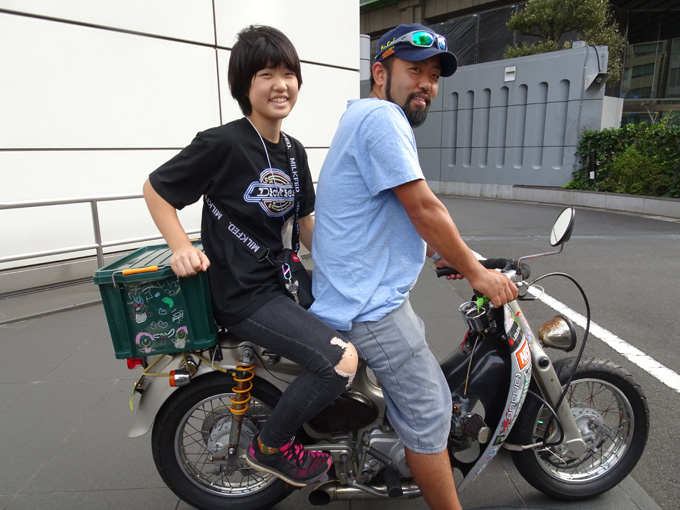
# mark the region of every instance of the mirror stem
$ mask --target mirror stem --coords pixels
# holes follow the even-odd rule
[[[517,264],[519,268],[521,264],[524,260],[525,260],[537,258],[552,255],[558,254],[562,252],[564,247],[564,243],[562,243],[557,251],[543,253],[541,254],[530,255],[522,257],[519,259]]]

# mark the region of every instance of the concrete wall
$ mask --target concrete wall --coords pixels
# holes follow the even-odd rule
[[[295,109],[283,127],[307,147],[313,174],[317,175],[347,100],[359,95],[359,4],[350,0],[322,3],[315,0],[260,0],[256,3],[216,0],[0,0],[0,176],[0,202],[35,200],[131,193],[139,193],[147,174],[187,145],[198,131],[242,116],[228,90],[226,72],[230,51],[238,31],[251,24],[267,24],[280,29],[293,41],[301,57],[304,83]],[[93,243],[89,205],[0,211],[0,257]],[[106,204],[101,209],[104,240],[108,241],[155,234],[156,230],[141,200]],[[200,204],[181,214],[186,229],[198,229]],[[0,281],[0,292],[11,290]],[[5,263],[1,269],[18,264]]]
[[[607,47],[583,47],[577,49],[461,67],[453,76],[440,81],[439,93],[432,105],[426,122],[415,130],[421,164],[428,180],[435,188],[439,182],[450,192],[455,192],[455,186],[463,188],[472,183],[495,186],[502,185],[561,186],[569,182],[578,163],[575,153],[580,135],[584,130],[619,126],[621,101],[604,97],[603,82],[607,67]]]

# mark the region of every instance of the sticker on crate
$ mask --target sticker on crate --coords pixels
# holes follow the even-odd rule
[[[135,341],[138,351],[145,354],[150,354],[160,350],[164,351],[173,345],[175,349],[184,350],[191,341],[188,322],[185,313],[185,305],[179,281],[175,279],[165,280],[149,281],[126,285],[127,297],[127,308],[130,312],[129,319],[136,334]]]

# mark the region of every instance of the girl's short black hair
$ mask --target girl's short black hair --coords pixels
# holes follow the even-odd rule
[[[236,99],[244,115],[249,115],[253,109],[248,96],[253,77],[261,70],[267,67],[277,67],[281,65],[285,65],[296,74],[299,88],[302,84],[302,78],[299,57],[292,43],[283,33],[273,27],[263,26],[249,26],[241,31],[237,37],[237,41],[232,49],[228,69],[228,81],[232,96]]]

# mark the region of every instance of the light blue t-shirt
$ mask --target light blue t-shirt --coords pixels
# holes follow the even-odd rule
[[[349,331],[353,322],[377,321],[402,304],[415,283],[424,263],[427,246],[415,229],[392,188],[424,177],[419,164],[413,132],[402,110],[393,103],[378,99],[362,99],[350,102],[341,120],[321,170],[317,189],[315,225],[312,251],[314,263],[313,290],[315,301],[310,311],[326,323],[341,331]]]

